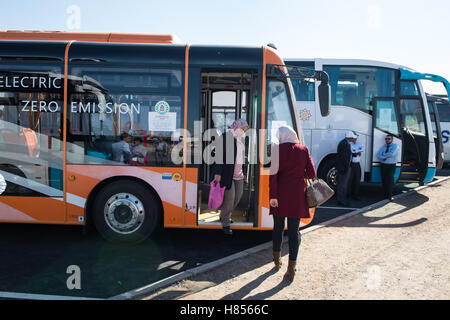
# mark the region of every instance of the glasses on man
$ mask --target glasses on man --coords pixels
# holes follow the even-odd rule
[[[391,141],[393,139],[389,138],[385,138],[386,141]]]

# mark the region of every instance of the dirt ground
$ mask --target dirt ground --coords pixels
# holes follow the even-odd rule
[[[287,266],[288,252],[287,243],[283,248],[283,265],[280,272],[273,268],[271,248],[232,262],[211,271],[181,282],[144,298],[149,299],[190,299],[194,300],[245,299],[267,299],[288,300],[323,299],[450,299],[450,179],[401,198],[384,206],[302,235],[302,240],[298,260],[296,279],[291,283],[283,278]]]

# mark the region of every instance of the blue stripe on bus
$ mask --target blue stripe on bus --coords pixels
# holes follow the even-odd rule
[[[436,168],[428,168],[427,170],[427,174],[424,180],[425,183],[431,182],[433,179],[436,173]]]

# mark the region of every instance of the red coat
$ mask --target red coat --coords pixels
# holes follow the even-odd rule
[[[310,179],[316,177],[316,172],[307,147],[298,144],[290,143],[284,143],[279,145],[279,167],[277,172],[270,176],[270,199],[278,199],[278,208],[270,207],[270,214],[281,217],[298,218],[310,218],[309,209],[306,200],[306,195],[305,172]]]

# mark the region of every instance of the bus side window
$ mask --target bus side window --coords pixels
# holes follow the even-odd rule
[[[182,69],[174,68],[132,67],[117,65],[72,65],[70,70],[72,94],[70,96],[70,127],[76,129],[71,132],[73,136],[69,141],[73,148],[68,154],[68,164],[89,164],[94,163],[116,165],[148,165],[165,166],[174,164],[170,156],[172,150],[178,142],[172,139],[172,134],[183,127],[184,111],[183,99],[184,95]]]

